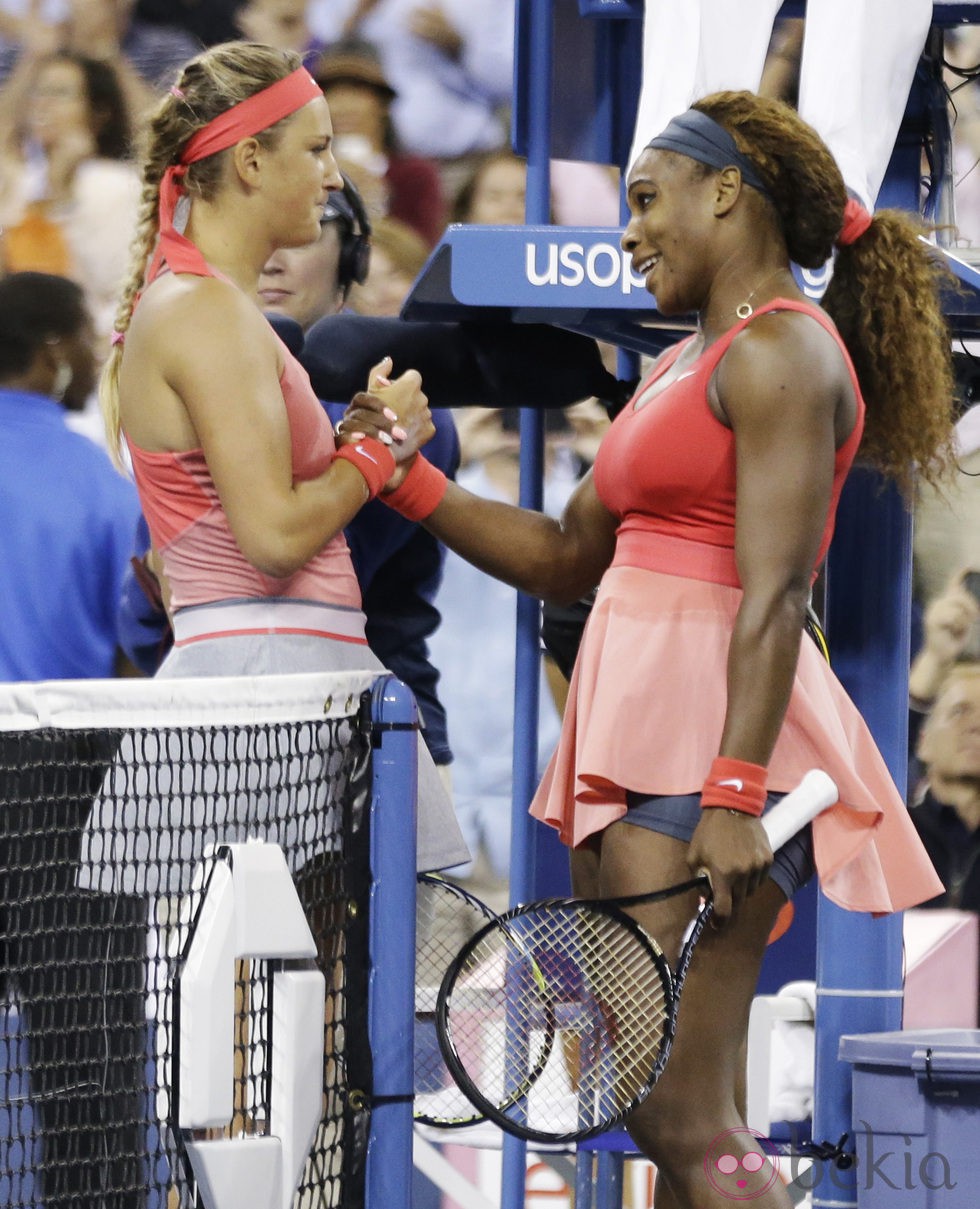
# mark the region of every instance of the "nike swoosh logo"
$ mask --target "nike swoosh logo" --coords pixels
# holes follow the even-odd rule
[[[365,450],[361,444],[357,444],[355,447],[355,451],[369,460],[376,465],[379,465],[376,459],[366,450]]]
[[[737,778],[721,780],[717,783],[719,787],[733,787],[738,792],[742,792],[744,788],[743,781]]]

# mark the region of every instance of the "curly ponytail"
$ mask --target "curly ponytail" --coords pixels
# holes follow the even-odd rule
[[[867,231],[853,243],[838,249],[832,278],[821,303],[833,319],[853,360],[867,408],[861,456],[898,484],[910,499],[916,473],[938,485],[952,469],[954,381],[950,334],[942,312],[940,286],[951,277],[938,256],[921,237],[927,230],[916,217],[898,209],[878,211]],[[759,172],[769,192],[784,235],[790,259],[805,268],[819,268],[833,255],[842,226],[847,194],[839,168],[824,141],[789,105],[747,92],[719,92],[694,104],[728,130]]]
[[[954,278],[921,237],[925,230],[914,217],[898,209],[879,211],[862,238],[838,251],[832,278],[823,300],[852,356],[869,409],[861,454],[900,484],[908,497],[915,469],[928,482],[940,486],[954,462],[953,429],[954,376],[950,333],[940,304],[940,287]]]

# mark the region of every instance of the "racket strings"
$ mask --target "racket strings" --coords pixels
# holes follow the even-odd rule
[[[581,1134],[622,1118],[646,1089],[662,1049],[672,1002],[669,971],[640,932],[603,912],[572,904],[511,915],[485,931],[460,957],[446,997],[445,1032],[461,1070],[463,1084],[493,1115],[502,1114],[526,1128],[552,1137],[563,1132]]]
[[[439,987],[460,948],[489,921],[496,918],[490,908],[452,883],[433,875],[423,875],[418,878],[416,904],[415,1021],[414,1062],[415,1119],[436,1126],[462,1126],[480,1121],[483,1117],[460,1088],[447,1069],[436,1035],[435,1021]]]
[[[583,950],[583,965],[601,1017],[589,1031],[585,1071],[604,1071],[598,1085],[596,1121],[623,1114],[646,1085],[650,1072],[656,1064],[662,1044],[669,1010],[668,988],[660,975],[650,981],[651,962],[648,951],[637,943],[635,935],[613,919],[582,910],[580,914],[580,934],[589,938]]]

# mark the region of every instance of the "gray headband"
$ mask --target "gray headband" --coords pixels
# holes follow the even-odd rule
[[[739,167],[743,181],[769,198],[769,191],[752,162],[738,148],[730,132],[706,114],[694,109],[690,109],[671,120],[665,129],[647,144],[647,149],[662,149],[672,151],[719,170],[729,166]]]

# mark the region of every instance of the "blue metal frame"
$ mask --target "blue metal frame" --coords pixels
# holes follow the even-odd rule
[[[369,940],[371,959],[368,1004],[369,1033],[373,1068],[373,1095],[380,1102],[372,1109],[366,1164],[366,1206],[370,1209],[411,1209],[414,1071],[413,1067],[414,1005],[416,798],[418,751],[418,712],[413,695],[402,682],[389,675],[377,681],[372,694],[373,772],[370,832],[371,877]]]

